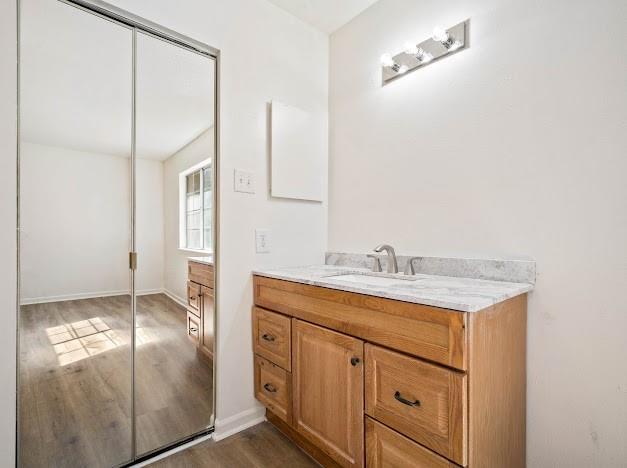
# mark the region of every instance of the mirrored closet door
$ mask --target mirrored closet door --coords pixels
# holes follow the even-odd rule
[[[18,467],[118,467],[212,429],[214,417],[214,326],[215,270],[216,76],[215,54],[190,40],[146,22],[100,2],[80,7],[56,0],[20,0],[20,112],[19,167],[20,267],[18,383]]]
[[[213,166],[215,141],[214,114],[215,62],[204,56],[147,34],[138,32],[136,40],[137,51],[136,84],[136,179],[137,183],[136,240],[139,259],[136,275],[136,352],[135,377],[137,453],[144,454],[206,428],[211,422],[213,411],[213,354],[206,349],[212,349],[213,340],[205,345],[202,340],[213,335],[213,277],[190,275],[190,267],[212,268]],[[190,256],[204,263],[190,262]]]

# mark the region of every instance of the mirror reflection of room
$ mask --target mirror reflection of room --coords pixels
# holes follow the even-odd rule
[[[214,62],[203,56],[140,32],[137,36],[136,135],[137,152],[136,181],[136,212],[138,267],[136,275],[137,297],[136,326],[136,379],[137,453],[142,454],[206,428],[210,423],[213,410],[213,277],[212,220],[214,137]]]
[[[131,209],[130,202],[132,95],[132,30],[58,2],[26,0],[22,2],[21,47],[20,230],[19,399],[19,466],[113,466],[132,459],[132,306],[128,254],[131,247]]]
[[[115,466],[208,430],[213,424],[214,243],[215,63],[211,58],[57,1],[26,0],[22,1],[21,58],[20,211],[20,264],[19,447],[20,467]],[[135,271],[128,254],[137,252]]]

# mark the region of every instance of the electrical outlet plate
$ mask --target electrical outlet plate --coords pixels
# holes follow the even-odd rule
[[[234,171],[234,192],[251,193],[251,194],[255,193],[254,186],[254,181],[252,173],[236,169]]]
[[[255,229],[256,253],[270,253],[270,231],[267,229]]]

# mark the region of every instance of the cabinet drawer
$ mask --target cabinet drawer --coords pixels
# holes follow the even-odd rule
[[[366,467],[371,468],[385,468],[389,467],[400,468],[454,468],[458,466],[400,434],[371,419],[366,416]]]
[[[255,392],[255,397],[265,406],[277,416],[288,424],[291,424],[291,408],[292,404],[291,389],[291,374],[278,366],[259,356],[255,355],[255,380],[254,384]]]
[[[467,449],[466,398],[466,378],[464,374],[435,365],[372,345],[367,344],[365,352],[365,373],[366,413],[370,416],[462,466],[466,464]]]
[[[214,269],[212,265],[208,265],[191,261],[188,261],[188,278],[189,280],[202,285],[214,289]]]
[[[467,364],[465,344],[466,340],[466,313],[360,294],[263,277],[254,276],[254,293],[255,305],[347,334],[374,343],[459,369],[466,369]]]
[[[200,308],[201,298],[200,300],[201,287],[200,285],[191,281],[187,281],[187,297],[188,311],[192,312],[198,317],[200,317]]]
[[[200,322],[198,317],[189,311],[187,311],[187,319],[186,321],[187,335],[190,340],[196,344],[198,344],[200,336]]]
[[[253,334],[254,352],[287,370],[291,372],[291,321],[288,317],[278,314],[257,307],[253,307]]]

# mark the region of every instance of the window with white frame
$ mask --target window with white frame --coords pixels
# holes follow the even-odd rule
[[[179,178],[180,190],[180,247],[184,249],[207,252],[212,252],[212,213],[213,191],[211,161],[207,160],[181,173]]]

